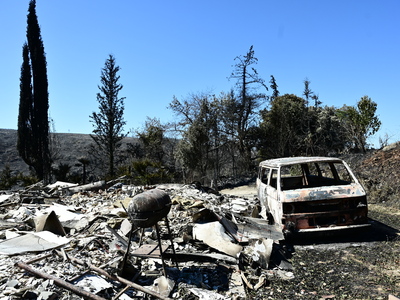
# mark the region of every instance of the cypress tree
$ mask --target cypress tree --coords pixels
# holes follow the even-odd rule
[[[99,104],[99,113],[93,112],[90,118],[94,126],[92,138],[99,151],[107,159],[108,175],[112,178],[115,174],[115,155],[118,149],[120,148],[122,139],[127,135],[123,133],[123,127],[126,123],[123,118],[124,106],[124,101],[125,97],[119,98],[118,93],[123,87],[123,85],[118,83],[120,78],[118,74],[120,67],[116,65],[116,61],[114,55],[109,55],[109,58],[106,60],[105,65],[101,72],[101,86],[98,87],[100,91],[97,95],[97,100]]]
[[[20,87],[20,101],[19,105],[18,128],[18,136],[17,147],[20,155],[23,159],[28,165],[32,165],[33,161],[33,157],[31,156],[32,134],[32,129],[31,122],[33,107],[33,100],[31,80],[32,78],[31,71],[31,67],[29,59],[29,52],[28,45],[25,43],[23,46],[23,63],[21,68]]]
[[[30,0],[27,19],[27,43],[23,47],[23,64],[21,69],[20,98],[20,102],[18,126],[18,137],[19,135],[18,148],[19,152],[24,161],[34,169],[39,179],[43,179],[45,183],[50,182],[50,169],[49,130],[48,107],[49,109],[48,92],[47,69],[46,58],[39,25],[36,14],[36,0]]]

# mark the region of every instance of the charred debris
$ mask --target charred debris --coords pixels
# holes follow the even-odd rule
[[[291,266],[279,241],[283,239],[282,230],[259,217],[259,204],[255,194],[250,197],[237,197],[219,193],[196,185],[168,184],[149,187],[115,184],[106,190],[104,181],[78,186],[63,181],[44,187],[38,184],[17,192],[4,192],[0,194],[0,299],[175,299],[249,299],[248,295],[267,285],[269,276],[293,277]]]

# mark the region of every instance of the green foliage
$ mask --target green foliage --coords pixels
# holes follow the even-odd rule
[[[29,58],[29,49],[26,43],[23,46],[23,63],[21,68],[20,87],[20,101],[19,105],[18,126],[18,135],[17,148],[21,157],[28,165],[32,166],[34,163],[34,159],[35,159],[32,147],[33,143],[32,126],[31,122],[33,113],[33,103],[32,86],[31,79],[32,77],[31,72],[31,68]]]
[[[216,120],[216,111],[212,105],[212,99],[211,95],[202,94],[198,95],[192,95],[192,97],[182,102],[175,98],[173,105],[173,110],[184,116],[180,123],[182,131],[182,138],[177,145],[176,156],[181,165],[186,169],[185,174],[193,176],[197,178],[204,178],[212,163],[212,157],[211,152],[213,148],[214,138],[213,131]]]
[[[7,165],[0,173],[0,189],[9,189],[16,184],[18,179],[17,177],[12,175],[12,172],[9,166]]]
[[[263,120],[260,126],[264,134],[263,142],[261,146],[262,156],[265,157],[276,157],[293,156],[300,152],[303,147],[304,133],[307,129],[306,114],[306,102],[304,99],[292,94],[287,94],[277,97],[272,101],[270,110],[263,111],[262,116]]]
[[[310,110],[309,113],[313,114],[312,121],[312,140],[307,142],[313,143],[307,145],[308,149],[312,148],[312,155],[326,155],[331,152],[338,153],[342,152],[346,147],[347,143],[346,134],[346,130],[340,120],[336,114],[337,110],[335,107],[330,107],[326,106]]]
[[[336,113],[337,109],[331,107],[307,106],[307,101],[297,96],[288,94],[275,98],[271,103],[271,108],[262,112],[262,121],[260,125],[262,136],[259,146],[259,150],[261,159],[275,157],[308,155],[320,155],[325,156],[332,152],[338,153],[344,149],[347,144],[345,129],[342,124]]]
[[[76,166],[81,166],[82,168],[82,175],[80,176],[76,174],[75,173],[74,180],[71,181],[73,182],[81,182],[84,184],[86,184],[87,172],[87,167],[90,163],[90,160],[86,157],[80,157],[78,160],[79,164],[76,164]]]
[[[325,156],[334,153],[341,153],[349,144],[349,139],[347,134],[345,125],[338,116],[336,108],[326,106],[321,108],[321,103],[318,96],[310,89],[310,82],[307,78],[304,82],[303,98],[297,96],[292,94],[286,94],[281,96],[271,97],[270,107],[261,111],[260,133],[259,138],[258,151],[261,160],[274,157],[293,156],[303,156],[318,155]]]
[[[71,166],[67,164],[61,163],[60,163],[57,168],[55,168],[53,169],[53,173],[57,181],[68,181],[68,173],[70,172],[71,168]]]
[[[342,121],[347,129],[348,137],[352,144],[352,148],[359,150],[365,153],[367,146],[367,139],[378,131],[380,127],[381,123],[376,113],[377,108],[377,104],[373,101],[367,96],[363,96],[357,103],[356,107],[350,106],[345,106],[338,111],[338,116]]]
[[[374,134],[379,130],[381,123],[379,119],[376,115],[377,103],[372,101],[368,96],[363,96],[357,104],[358,115],[355,116],[355,120],[361,132],[367,137],[368,137]]]
[[[147,118],[145,124],[145,128],[141,131],[137,130],[136,133],[138,136],[144,152],[147,159],[157,162],[162,163],[165,154],[163,147],[165,140],[164,134],[165,130],[158,119]]]
[[[109,55],[109,57],[106,61],[101,73],[101,86],[98,87],[100,91],[97,95],[97,99],[99,103],[99,113],[93,112],[90,118],[94,126],[92,138],[99,153],[99,157],[101,158],[105,157],[105,161],[107,165],[107,175],[111,178],[113,178],[115,174],[115,156],[118,149],[120,148],[122,139],[127,135],[123,133],[123,127],[126,123],[123,118],[124,108],[124,97],[119,99],[118,94],[123,87],[119,82],[120,77],[117,72],[121,69],[116,64],[115,58],[113,55]]]
[[[362,97],[355,108],[346,106],[340,109],[332,107],[319,107],[320,103],[316,97],[314,106],[307,105],[307,100],[294,95],[287,94],[273,98],[270,109],[266,109],[261,113],[262,119],[260,126],[262,133],[262,138],[259,147],[260,154],[262,158],[306,155],[327,155],[331,152],[338,153],[350,148],[366,151],[366,141],[369,136],[375,133],[379,128],[381,123],[375,114],[377,106],[371,99],[366,96]],[[315,96],[309,87],[309,81],[305,81],[305,88],[304,95],[310,99]]]
[[[308,79],[307,77],[303,82],[304,84],[304,88],[303,95],[305,98],[307,107],[309,104],[309,100],[313,94],[313,92],[310,88],[310,83],[311,83]]]
[[[272,74],[271,76],[270,82],[270,86],[272,90],[272,94],[270,98],[271,102],[272,101],[277,97],[279,96],[278,86],[276,82],[275,78]]]
[[[20,173],[13,175],[13,171],[11,169],[7,164],[4,169],[0,172],[0,189],[8,190],[17,185],[28,186],[38,182],[39,181],[37,177],[33,176],[27,176],[21,173]]]
[[[182,161],[184,165],[193,170],[198,170],[201,174],[205,175],[204,173],[207,168],[208,161],[207,156],[211,146],[207,128],[205,122],[205,120],[200,118],[193,123],[183,135],[183,139],[179,142],[178,147],[177,155]]]
[[[127,175],[131,177],[135,185],[151,185],[159,183],[171,182],[172,176],[168,171],[161,163],[148,160],[144,158],[144,160],[135,161],[129,168],[124,168],[120,170],[120,175]]]
[[[134,131],[139,139],[137,143],[128,144],[128,148],[127,151],[130,157],[131,163],[120,168],[119,171],[119,175],[125,175],[132,179],[135,184],[145,184],[145,185],[165,182],[173,179],[174,171],[174,161],[171,162],[175,151],[174,144],[170,139],[165,136],[166,128],[158,119],[148,117],[143,128]]]
[[[49,125],[48,110],[49,106],[48,95],[47,65],[43,43],[41,37],[40,29],[36,14],[36,2],[31,0],[29,4],[29,12],[27,18],[27,42],[23,46],[23,63],[21,68],[20,87],[20,99],[18,123],[18,140],[17,147],[20,155],[29,166],[33,167],[38,177],[46,182],[50,181],[50,169],[51,163],[49,145]]]
[[[17,180],[21,182],[23,186],[29,186],[34,184],[38,182],[39,182],[39,180],[36,176],[32,175],[25,175],[20,173],[20,174],[17,175]]]

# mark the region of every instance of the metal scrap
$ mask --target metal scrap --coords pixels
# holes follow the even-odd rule
[[[0,257],[0,291],[0,299],[4,295],[24,296],[58,294],[60,299],[68,299],[70,293],[81,295],[77,285],[79,279],[94,287],[84,297],[91,299],[134,299],[145,294],[162,299],[179,298],[190,293],[214,297],[246,299],[246,289],[262,287],[266,283],[265,276],[254,281],[253,276],[245,276],[262,267],[267,270],[269,250],[261,245],[271,245],[283,236],[279,229],[258,219],[251,218],[253,209],[257,204],[257,198],[238,198],[206,192],[191,185],[161,185],[156,187],[172,198],[167,218],[158,220],[159,228],[143,228],[139,230],[123,208],[129,205],[135,195],[145,191],[145,187],[124,186],[119,184],[108,190],[73,189],[78,187],[64,184],[47,187],[36,187],[22,191],[25,199],[29,193],[45,199],[40,203],[30,203],[15,202],[18,196],[1,197],[5,205],[0,213],[0,249],[11,249]],[[168,260],[162,273],[161,254]],[[98,282],[94,274],[98,275],[111,284]],[[51,239],[38,242],[41,235],[50,235]],[[18,239],[27,244],[25,248],[14,244]],[[162,251],[159,251],[157,236],[161,239]],[[19,236],[12,239],[5,239],[11,234]],[[34,272],[43,280],[31,277]],[[255,260],[256,254],[265,260]],[[44,284],[44,279],[56,284]],[[58,224],[58,230],[54,230],[54,224]],[[167,230],[168,219],[171,231]],[[265,242],[256,242],[264,237]],[[54,254],[55,247],[61,250]],[[21,275],[21,269],[28,272]],[[40,247],[33,248],[34,243]]]

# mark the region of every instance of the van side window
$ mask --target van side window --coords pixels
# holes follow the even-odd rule
[[[271,174],[270,186],[271,186],[276,189],[277,189],[277,184],[278,174],[278,170],[276,169],[272,169]]]
[[[268,181],[270,170],[269,168],[262,168],[261,175],[261,179],[262,183],[267,184],[268,184]]]

